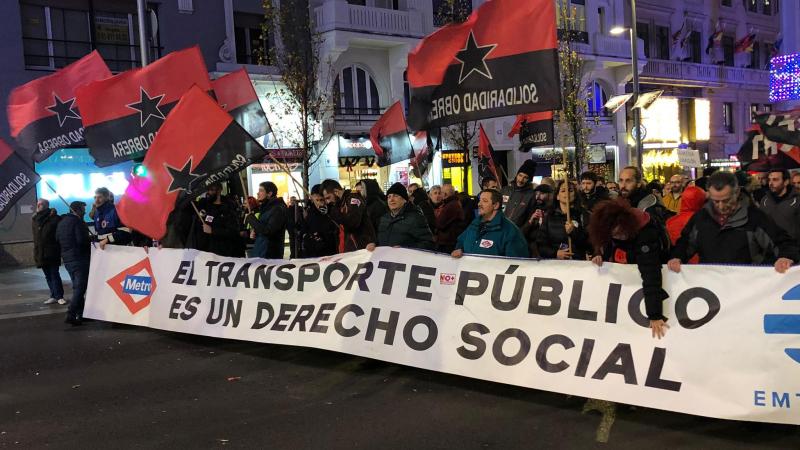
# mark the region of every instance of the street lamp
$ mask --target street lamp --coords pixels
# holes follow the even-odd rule
[[[630,0],[631,10],[631,27],[615,26],[609,30],[610,34],[615,35],[620,35],[626,31],[629,31],[631,48],[633,83],[632,103],[635,105],[639,95],[638,56],[638,50],[636,40],[637,33],[636,28],[636,23],[635,0]],[[633,127],[632,134],[635,140],[637,163],[638,168],[642,174],[642,148],[641,125],[641,112],[639,108],[633,108]]]

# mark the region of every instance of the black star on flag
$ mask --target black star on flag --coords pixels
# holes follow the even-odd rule
[[[164,113],[160,110],[159,105],[165,96],[164,94],[152,97],[145,91],[145,89],[140,87],[140,101],[126,105],[128,107],[139,111],[140,115],[140,126],[143,127],[151,117],[154,117],[162,120],[165,118]]]
[[[480,46],[477,43],[473,32],[471,31],[467,40],[465,47],[456,54],[455,58],[462,63],[459,79],[459,85],[475,71],[489,79],[492,79],[492,75],[485,61],[487,57],[497,46],[497,44],[491,44]]]
[[[191,192],[193,184],[199,179],[205,176],[205,174],[200,174],[192,173],[191,169],[193,161],[191,157],[188,160],[180,170],[165,163],[164,165],[172,179],[167,190],[167,194],[177,191],[182,190],[187,192]]]
[[[54,104],[46,108],[57,115],[59,123],[59,127],[63,127],[64,123],[68,118],[81,119],[80,115],[75,111],[73,106],[75,99],[74,97],[65,101],[61,100],[58,95],[54,94]]]

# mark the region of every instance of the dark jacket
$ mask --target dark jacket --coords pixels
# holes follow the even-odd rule
[[[35,213],[32,219],[32,232],[34,247],[34,260],[37,267],[61,265],[61,254],[59,245],[56,239],[56,232],[58,224],[62,218],[56,214],[56,209],[48,209]]]
[[[419,208],[425,217],[429,228],[434,235],[436,234],[436,214],[433,205],[424,189],[416,189],[412,195],[413,204]]]
[[[644,224],[635,237],[626,241],[621,241],[613,239],[602,250],[602,260],[624,264],[636,264],[641,274],[646,313],[649,320],[664,320],[662,301],[669,296],[662,287],[662,272],[661,255],[665,240],[663,227],[659,224],[648,214],[643,214],[642,220]]]
[[[571,234],[567,235],[565,227],[567,217],[561,210],[559,206],[547,212],[536,234],[535,243],[540,258],[555,259],[560,248],[567,247],[571,238],[573,257],[572,259],[586,261],[586,257],[591,251],[587,232],[589,212],[582,209],[574,209],[570,212],[573,223],[576,227]]]
[[[436,213],[435,222],[436,244],[441,251],[449,253],[454,249],[459,235],[464,231],[465,225],[465,215],[461,204],[457,196],[452,196],[442,201]]]
[[[247,224],[253,228],[256,234],[256,237],[252,251],[252,256],[270,259],[282,259],[284,255],[286,224],[286,205],[282,198],[278,197],[264,202],[260,205],[258,218],[253,214],[249,214],[246,219]]]
[[[638,188],[632,192],[628,199],[630,205],[635,208],[648,213],[651,217],[659,222],[663,226],[669,218],[675,215],[672,211],[668,210],[659,199],[655,195],[643,188]]]
[[[367,244],[376,242],[376,232],[368,215],[365,201],[359,193],[345,192],[334,206],[329,206],[328,214],[337,224],[343,226],[344,236],[344,242],[340,243],[339,251],[350,252],[365,248]]]
[[[580,194],[583,204],[588,211],[593,211],[596,204],[602,201],[610,199],[609,191],[605,187],[598,184],[592,193],[586,194],[581,191]]]
[[[428,226],[426,219],[420,209],[409,202],[395,215],[390,212],[382,216],[379,226],[377,236],[377,245],[382,246],[397,246],[407,248],[432,250],[434,246],[432,234]]]
[[[696,253],[700,263],[715,264],[770,265],[781,257],[788,258],[796,262],[800,261],[800,251],[796,242],[768,216],[756,207],[741,207],[731,215],[723,226],[718,222],[711,202],[707,202],[705,206],[692,217],[682,231],[681,236],[671,252],[672,258],[678,258],[685,263]]]
[[[109,201],[97,208],[94,217],[94,228],[99,240],[106,239],[111,243],[119,245],[125,245],[131,242],[131,236],[129,231],[122,229],[124,227],[117,213],[115,205]]]
[[[82,218],[70,213],[62,216],[60,221],[57,226],[56,235],[56,239],[60,247],[63,261],[65,265],[80,264],[89,264],[90,258],[90,247],[89,230]]]
[[[336,254],[338,250],[339,232],[339,228],[327,214],[324,214],[313,204],[304,209],[303,220],[299,223],[300,241],[300,258],[329,256]]]
[[[220,204],[216,204],[204,198],[198,204],[198,209],[205,214],[205,223],[211,227],[213,233],[209,234],[204,233],[201,224],[197,227],[197,246],[199,250],[210,252],[221,256],[236,257],[243,257],[239,232],[239,215],[234,204],[223,197]]]
[[[515,184],[504,187],[502,192],[503,196],[504,212],[505,216],[511,220],[517,227],[521,227],[530,216],[533,211],[535,197],[535,193],[532,185],[529,183],[520,188]]]
[[[800,194],[790,184],[786,194],[782,196],[778,196],[771,192],[764,195],[758,205],[774,222],[791,236],[796,242],[800,242]]]
[[[479,215],[473,221],[458,238],[456,248],[467,254],[488,255],[512,257],[529,257],[527,244],[519,228],[501,213],[497,213],[491,221],[484,223]]]
[[[373,227],[376,231],[381,218],[381,217],[389,211],[386,201],[386,196],[381,189],[377,181],[373,179],[364,179],[360,182],[365,186],[366,192],[366,196],[367,212],[369,217],[372,222]]]

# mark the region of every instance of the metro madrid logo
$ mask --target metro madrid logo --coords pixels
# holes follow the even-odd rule
[[[146,258],[141,261],[125,269],[107,281],[108,284],[133,315],[148,306],[156,287],[156,283],[150,263],[149,258]]]
[[[764,317],[764,332],[767,334],[790,334],[800,336],[800,314],[766,314]],[[783,296],[781,300],[788,301],[798,301],[800,304],[800,284],[787,291]],[[795,362],[800,363],[800,348],[787,348],[783,351]]]

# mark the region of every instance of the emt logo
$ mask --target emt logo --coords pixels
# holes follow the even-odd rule
[[[149,259],[146,258],[136,264],[125,269],[107,281],[108,284],[125,305],[132,314],[135,314],[149,305],[152,295],[156,288],[156,283],[150,263]]]
[[[787,334],[800,335],[800,314],[766,314],[764,317],[764,332],[767,334]],[[781,300],[788,301],[800,301],[800,284],[787,291],[783,296]],[[787,348],[783,351],[793,360],[800,363],[800,348]]]

